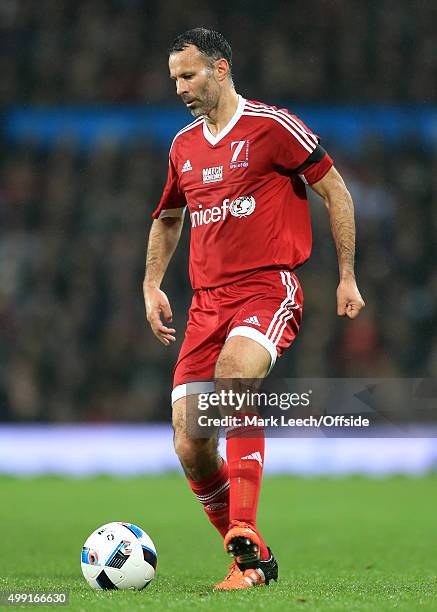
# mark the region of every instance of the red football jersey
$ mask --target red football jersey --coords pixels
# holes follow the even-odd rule
[[[298,119],[286,110],[240,98],[236,113],[226,127],[216,136],[212,136],[202,116],[177,133],[170,150],[168,178],[160,203],[153,214],[154,218],[183,215],[187,205],[191,219],[190,278],[194,289],[222,286],[244,277],[259,269],[285,267],[292,270],[308,259],[312,242],[310,218],[305,183],[311,184],[321,179],[332,166],[332,159],[327,154],[300,172],[302,167],[317,147],[319,139]]]

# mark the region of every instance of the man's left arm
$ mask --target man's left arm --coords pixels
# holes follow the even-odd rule
[[[339,269],[340,281],[337,290],[337,314],[354,319],[365,305],[357,286],[354,271],[355,243],[355,233],[354,210],[352,199],[341,176],[335,168],[331,168],[322,179],[311,185],[312,189],[323,198],[329,213],[331,229],[336,247]]]

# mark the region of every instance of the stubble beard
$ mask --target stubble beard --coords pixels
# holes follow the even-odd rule
[[[203,108],[200,107],[196,109],[189,109],[192,116],[196,118],[200,116],[204,116],[206,114],[203,109]]]
[[[209,114],[216,105],[217,101],[216,97],[211,90],[212,88],[209,86],[210,82],[210,78],[205,85],[204,89],[202,91],[199,95],[198,102],[199,100],[199,105],[197,108],[189,109],[193,117],[205,116]]]

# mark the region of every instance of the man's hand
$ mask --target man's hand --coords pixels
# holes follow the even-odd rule
[[[163,291],[156,287],[148,287],[143,284],[143,289],[147,318],[155,335],[164,345],[168,346],[171,342],[175,342],[175,328],[166,327],[161,320],[161,314],[168,323],[172,323],[172,313],[168,298]]]
[[[354,277],[348,277],[350,278],[340,280],[337,290],[337,314],[340,316],[346,316],[351,319],[356,318],[365,305],[365,303],[360,294]]]

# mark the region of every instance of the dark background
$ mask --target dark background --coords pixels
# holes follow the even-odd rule
[[[276,366],[273,376],[314,377],[422,377],[437,371],[436,312],[437,290],[433,248],[437,226],[435,151],[437,127],[425,139],[419,127],[422,114],[436,109],[436,3],[383,0],[376,2],[264,2],[224,1],[217,7],[189,0],[184,2],[28,0],[3,0],[0,4],[1,51],[0,62],[0,103],[2,110],[0,189],[0,421],[136,421],[169,419],[172,370],[182,338],[190,293],[187,275],[188,227],[164,282],[175,314],[178,343],[165,349],[152,335],[145,320],[141,289],[150,217],[166,179],[168,146],[146,134],[126,141],[114,138],[109,125],[107,137],[85,147],[67,122],[44,144],[30,132],[19,136],[8,128],[13,111],[54,110],[76,107],[103,114],[109,109],[154,108],[158,114],[179,104],[168,76],[166,48],[175,35],[199,24],[222,31],[233,47],[235,87],[245,97],[305,110],[305,119],[316,132],[321,111],[327,107],[341,119],[343,109],[384,110],[393,138],[388,138],[375,126],[358,145],[340,129],[323,140],[354,197],[358,230],[357,277],[367,308],[354,323],[336,317],[337,264],[323,201],[312,197],[314,243],[312,259],[298,272],[306,297],[301,335]],[[400,133],[396,118],[399,110],[413,117],[419,129]]]

